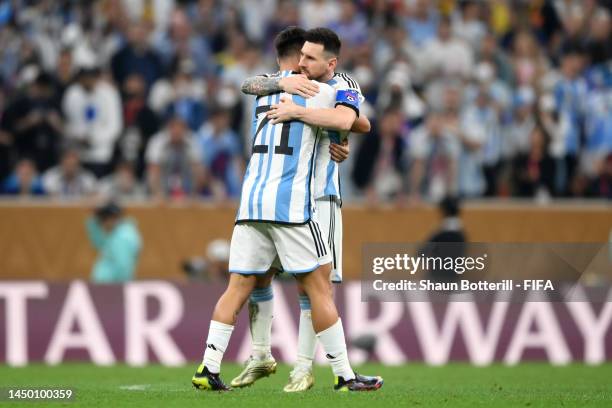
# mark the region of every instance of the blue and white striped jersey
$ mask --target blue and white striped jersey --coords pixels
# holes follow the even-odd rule
[[[319,92],[316,96],[306,99],[302,97],[285,93],[278,93],[256,98],[252,130],[253,140],[252,155],[248,163],[243,183],[240,202],[236,222],[257,221],[290,224],[302,224],[311,219],[314,203],[314,170],[319,138],[323,137],[321,129],[298,121],[285,122],[274,125],[270,124],[265,114],[269,110],[271,105],[279,103],[282,96],[292,97],[294,103],[305,107],[322,108],[330,108],[334,106],[336,92],[331,86],[319,83]],[[284,76],[292,75],[290,71],[283,71],[278,74]]]
[[[329,143],[339,143],[348,137],[349,132],[343,132],[332,130],[324,130],[324,137],[320,138],[316,161],[315,180],[315,199],[331,196],[340,201],[341,197],[338,163],[332,160],[329,151]],[[326,83],[336,89],[337,95],[335,104],[343,104],[351,107],[356,110],[358,115],[360,104],[364,99],[359,86],[354,80],[344,73],[335,73],[333,78]],[[343,94],[346,90],[349,94]]]

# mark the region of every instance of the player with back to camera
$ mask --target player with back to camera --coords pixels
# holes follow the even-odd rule
[[[364,99],[357,83],[346,74],[335,72],[342,42],[331,29],[317,28],[306,32],[299,63],[296,67],[303,74],[282,78],[276,76],[262,75],[246,79],[242,87],[243,92],[263,96],[282,91],[306,97],[316,95],[317,85],[309,79],[328,84],[336,90],[336,108],[306,108],[293,102],[293,98],[283,97],[280,104],[273,106],[269,114],[273,123],[296,119],[324,128],[328,137],[320,139],[317,155],[315,174],[315,198],[316,216],[332,253],[332,268],[330,282],[342,283],[342,235],[341,196],[338,165],[334,160],[339,161],[347,148],[340,145],[348,143],[349,130],[364,134],[370,130],[369,120],[359,113],[360,104]],[[248,386],[276,371],[276,362],[271,353],[271,334],[273,293],[270,286],[273,273],[259,280],[249,302],[250,318],[253,352],[244,369],[230,384],[235,387]],[[298,354],[297,363],[290,375],[289,382],[283,389],[287,392],[306,391],[315,384],[312,367],[316,348],[316,336],[312,326],[310,303],[306,292],[298,284],[300,311],[300,318],[298,334]],[[337,119],[346,110],[354,110],[358,117],[352,123],[339,123]]]

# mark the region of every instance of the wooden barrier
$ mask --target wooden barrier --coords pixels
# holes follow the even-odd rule
[[[75,205],[23,204],[16,202],[0,202],[0,279],[34,279],[67,280],[78,278],[87,279],[96,254],[89,242],[83,225],[91,211],[90,207]],[[476,242],[607,242],[612,224],[612,208],[606,205],[535,207],[531,205],[498,205],[470,205],[464,210],[463,219],[469,240]],[[208,242],[217,238],[230,238],[235,214],[234,207],[213,207],[205,205],[191,205],[182,207],[162,206],[135,206],[127,209],[127,213],[137,221],[144,241],[144,246],[137,273],[138,278],[184,279],[179,265],[183,259],[203,253]],[[344,273],[346,278],[359,278],[362,244],[369,242],[417,242],[425,239],[436,228],[439,218],[434,208],[396,209],[374,209],[347,206],[343,209],[344,231]]]

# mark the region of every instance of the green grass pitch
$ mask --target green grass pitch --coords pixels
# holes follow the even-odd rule
[[[190,381],[197,364],[176,368],[169,368],[156,365],[139,368],[120,366],[103,368],[82,364],[66,364],[58,366],[31,365],[23,368],[0,367],[0,387],[69,387],[75,389],[75,400],[70,402],[0,402],[2,406],[22,407],[26,406],[105,407],[292,407],[323,407],[327,408],[350,407],[386,408],[419,407],[612,407],[612,363],[594,367],[579,365],[559,367],[535,363],[509,367],[498,365],[480,368],[464,364],[454,364],[438,367],[411,364],[395,367],[371,364],[358,367],[358,372],[383,375],[385,382],[383,388],[377,392],[359,393],[334,393],[331,386],[333,378],[329,367],[316,367],[314,388],[306,393],[286,394],[282,390],[291,368],[283,364],[276,374],[257,383],[252,387],[225,393],[199,391],[193,388]],[[235,364],[224,364],[222,376],[228,383],[242,368]]]

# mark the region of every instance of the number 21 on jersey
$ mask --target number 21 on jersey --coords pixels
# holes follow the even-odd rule
[[[289,147],[289,137],[291,125],[291,122],[283,122],[282,124],[280,145],[274,146],[274,154],[293,155],[293,147]],[[268,145],[263,144],[253,145],[252,153],[268,154]],[[256,141],[259,134],[265,126],[271,120],[266,115],[261,121],[256,131],[254,138],[254,142]],[[264,114],[271,109],[271,105],[264,105],[256,107],[255,112],[257,116]],[[272,126],[280,125],[279,123]]]

